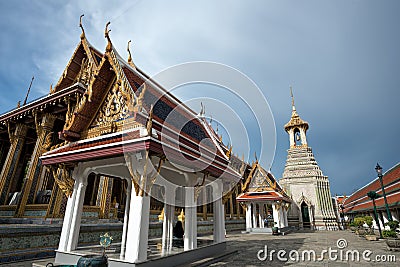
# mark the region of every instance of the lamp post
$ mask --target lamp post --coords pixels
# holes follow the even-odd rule
[[[384,189],[383,180],[382,170],[381,166],[377,163],[375,169],[377,173],[379,178],[382,191],[382,192],[384,199],[386,210],[389,222],[390,221],[392,221],[392,217],[389,209],[386,197],[386,194]]]
[[[382,235],[381,229],[379,221],[377,212],[375,203],[375,199],[381,197],[381,196],[374,191],[369,191],[367,194],[368,197],[372,199],[374,208],[374,215],[376,223],[377,223],[380,236],[380,238],[383,238]]]

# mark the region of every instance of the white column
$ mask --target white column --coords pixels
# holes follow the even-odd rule
[[[252,210],[251,207],[251,203],[247,203],[246,210],[246,231],[249,231],[252,227],[251,218],[251,214]]]
[[[272,205],[273,211],[273,215],[274,225],[272,226],[280,227],[279,218],[279,210],[277,209],[277,205],[275,204]]]
[[[251,204],[253,205],[252,212],[252,228],[257,228],[257,220],[256,216],[257,212],[257,208],[256,203]]]
[[[172,250],[173,234],[173,227],[174,217],[175,205],[174,207],[175,199],[175,188],[169,188],[165,187],[164,214],[163,226],[162,243],[162,256],[170,254],[171,250]]]
[[[70,231],[75,205],[76,197],[78,186],[78,182],[75,181],[73,192],[71,197],[69,198],[68,199],[65,212],[62,228],[59,244],[58,251],[65,252],[67,251],[68,239],[69,239]]]
[[[150,196],[136,196],[135,190],[132,190],[131,195],[131,201],[129,215],[128,227],[126,245],[126,251],[125,260],[131,262],[136,262],[145,261],[147,258],[148,236],[149,224],[150,200]]]
[[[279,210],[279,228],[283,228],[285,227],[284,216],[284,209],[282,205]]]
[[[196,206],[194,200],[194,187],[186,187],[185,190],[185,216],[184,243],[184,251],[189,250],[196,248],[197,248],[197,211]]]
[[[67,251],[69,252],[76,249],[77,247],[79,236],[81,221],[83,210],[83,205],[86,187],[87,185],[87,172],[78,172],[75,178],[77,183],[78,183],[76,195],[76,199],[74,203],[74,208],[71,221],[71,226],[68,241],[67,247]]]
[[[214,242],[217,243],[224,242],[225,240],[225,224],[224,211],[224,207],[222,201],[222,183],[220,182],[216,182],[217,186],[213,186],[213,190],[214,200],[213,204],[214,218]]]
[[[265,227],[264,222],[265,215],[264,212],[264,204],[259,204],[259,212],[260,212],[259,214],[260,228],[264,228]]]
[[[288,222],[287,213],[288,213],[286,209],[283,209],[283,213],[284,227],[288,227]]]
[[[225,228],[224,211],[224,207],[222,203],[222,198],[220,198],[213,203],[214,205],[214,242],[218,243],[220,242],[224,242],[225,240]]]
[[[268,218],[269,212],[270,212],[268,207],[268,203],[265,204],[266,210],[266,217]],[[268,219],[268,223],[266,226],[268,228],[270,224],[270,219]]]
[[[127,179],[128,184],[127,182],[126,197],[124,215],[124,220],[123,229],[121,246],[120,259],[124,259],[126,250],[126,243],[128,226],[129,218],[130,202],[132,187],[132,183],[131,179]]]

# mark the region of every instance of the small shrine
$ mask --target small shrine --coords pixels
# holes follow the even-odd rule
[[[291,200],[287,195],[271,173],[262,168],[257,160],[252,166],[250,173],[247,178],[242,184],[242,189],[243,193],[236,198],[239,203],[245,207],[246,211],[246,232],[272,232],[272,228],[276,227],[280,229],[288,228],[287,213]]]

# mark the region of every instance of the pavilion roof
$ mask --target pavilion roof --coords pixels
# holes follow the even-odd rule
[[[291,118],[289,122],[284,126],[285,131],[287,131],[292,128],[297,127],[303,127],[307,130],[309,127],[309,125],[307,121],[305,121],[302,119],[301,118],[297,112],[294,106],[293,107]]]
[[[256,161],[252,165],[250,172],[246,179],[242,184],[242,189],[243,193],[237,197],[237,201],[264,200],[282,200],[290,202],[290,198],[279,184],[273,175],[273,174],[267,171]]]
[[[148,149],[156,153],[164,153],[162,146],[166,145],[173,156],[178,150],[190,159],[196,159],[202,156],[209,157],[211,164],[210,168],[222,172],[227,172],[231,175],[236,176],[240,175],[237,171],[229,166],[230,151],[222,142],[209,124],[202,116],[198,115],[169,92],[163,88],[130,62],[126,62],[119,54],[108,39],[109,43],[104,54],[95,51],[95,56],[102,57],[93,66],[96,74],[87,86],[86,91],[60,134],[67,141],[59,147],[48,152],[41,157],[43,165],[82,161],[123,155],[129,145],[130,149]],[[97,114],[106,101],[111,83],[120,84],[123,95],[128,99],[127,103],[130,111],[123,120],[113,122],[117,131],[110,130],[92,138],[90,133],[102,127],[94,124]],[[81,40],[64,73],[72,73],[71,79],[66,79],[67,75],[63,75],[54,90],[58,92],[63,85],[69,85],[65,80],[71,80],[77,74],[78,66],[74,66],[80,59],[84,62],[82,55],[88,54],[88,43]],[[125,119],[130,122],[134,121],[135,126],[124,129],[123,123]],[[173,110],[174,114],[172,120],[166,120]]]

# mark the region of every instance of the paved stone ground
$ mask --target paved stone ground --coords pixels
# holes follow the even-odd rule
[[[227,238],[228,244],[228,249],[238,251],[237,253],[217,263],[212,264],[211,266],[250,267],[255,266],[366,266],[400,266],[400,252],[389,251],[384,240],[376,241],[367,241],[364,237],[360,237],[349,231],[325,231],[307,232],[299,231],[283,236],[273,236],[269,234],[228,234]],[[277,251],[273,255],[273,261],[269,259],[269,253],[273,250],[282,250],[287,251],[285,257],[289,258],[289,251],[294,250],[299,252],[300,261],[295,262],[288,259],[287,262],[278,260]],[[316,254],[316,258],[323,258],[321,261],[309,261],[306,253],[306,261],[301,261],[303,250],[314,250]],[[360,261],[352,261],[352,256],[349,254],[349,261],[346,261],[346,252],[350,250],[357,250],[360,254]],[[330,246],[332,250],[338,250],[336,254],[332,251],[333,255],[337,255],[338,260],[329,260],[329,255],[326,253],[321,257],[321,251],[325,249],[328,250]],[[388,255],[394,255],[396,262],[378,262],[375,257],[388,257]],[[263,261],[258,259],[257,254],[260,250],[264,250],[267,245],[268,257]],[[362,258],[362,252],[369,249],[372,253],[369,257],[371,261],[367,261]],[[347,241],[347,246],[340,250],[337,245],[338,239],[343,239]],[[291,252],[294,258],[296,256],[295,252]],[[264,251],[259,256],[264,257]]]
[[[237,250],[237,252],[225,259],[211,265],[215,267],[224,266],[242,267],[265,266],[334,266],[362,266],[366,267],[371,266],[400,266],[400,252],[389,251],[386,247],[385,241],[367,241],[364,237],[360,237],[349,231],[323,231],[309,232],[299,231],[283,236],[273,236],[270,234],[246,234],[236,233],[227,235],[227,244],[229,250]],[[316,254],[315,258],[320,259],[322,250],[327,250],[330,248],[339,252],[331,252],[339,258],[336,260],[329,260],[329,256],[326,252],[320,261],[309,260],[306,254],[306,260],[302,262],[302,252],[306,250],[314,250]],[[279,261],[277,253],[278,250],[283,250],[287,252],[283,257],[289,257],[289,252],[293,250],[298,251],[300,261],[296,262],[290,260],[284,261]],[[351,254],[348,261],[345,260],[346,252],[352,250],[358,250],[360,257],[360,261],[351,261]],[[376,262],[376,256],[386,257],[394,255],[396,262]],[[25,262],[2,265],[1,266],[27,267],[32,265],[30,260]],[[370,249],[372,253],[369,257],[371,261],[367,261],[362,258],[362,252]],[[341,249],[338,248],[337,243],[338,239],[343,239],[347,241],[347,246]],[[267,258],[264,260],[259,260],[257,255],[260,250],[264,250],[260,253],[260,257],[265,257],[265,246],[267,246]],[[277,252],[273,253],[272,261],[268,258],[273,249]],[[295,256],[295,252],[291,252],[291,256]],[[340,252],[342,250],[342,257]]]

